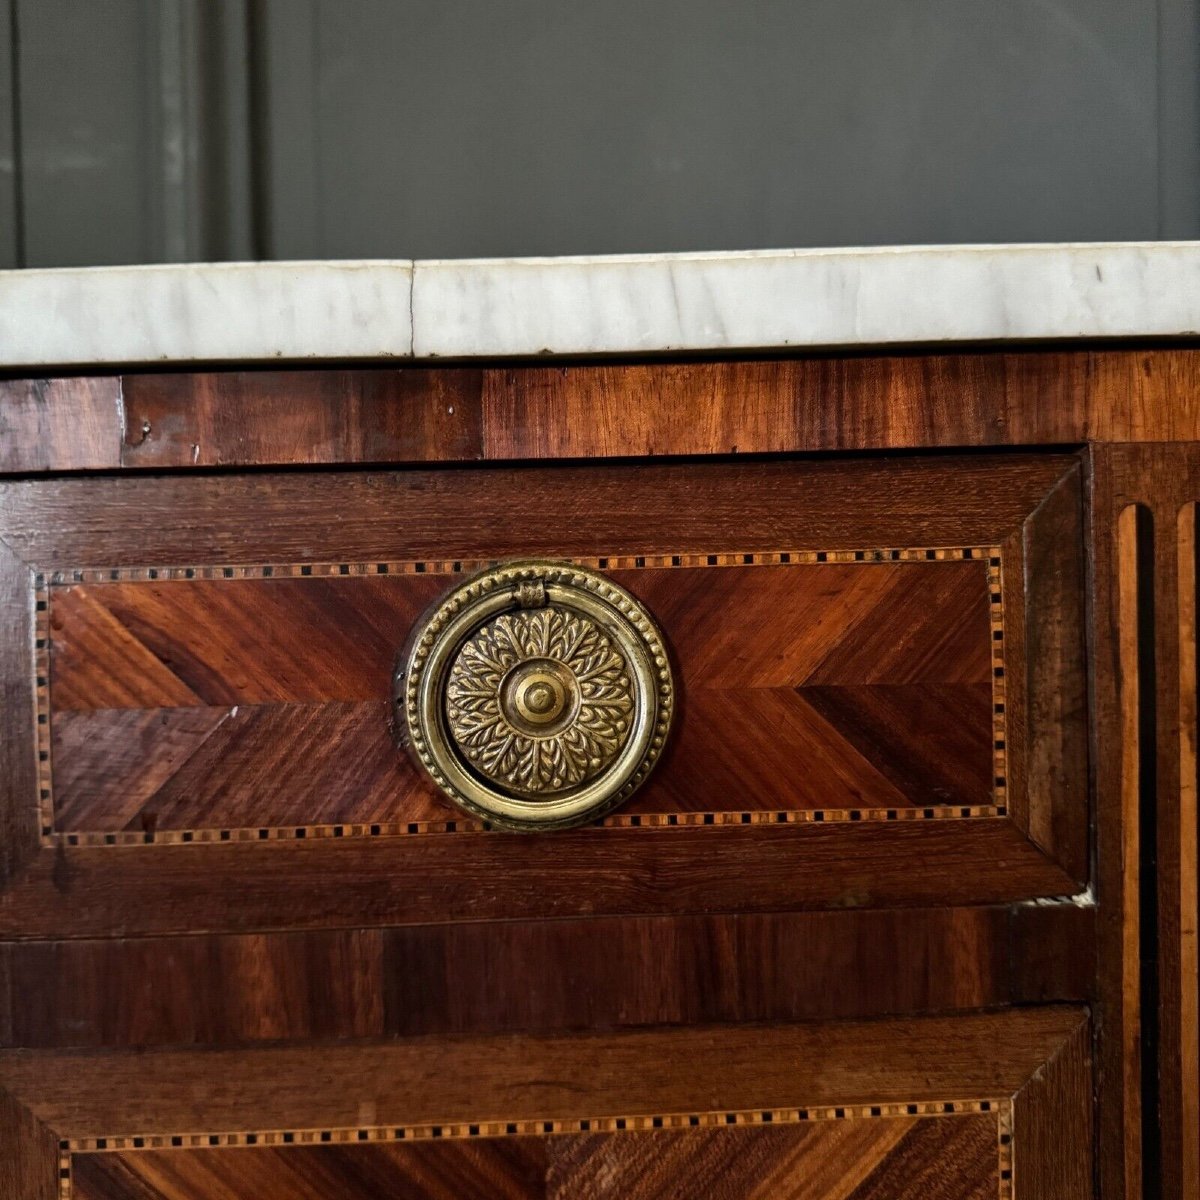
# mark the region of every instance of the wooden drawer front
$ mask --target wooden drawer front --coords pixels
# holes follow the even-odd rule
[[[16,1147],[21,1195],[47,1195],[54,1179],[59,1200],[251,1200],[274,1194],[309,1198],[403,1196],[424,1200],[503,1196],[518,1200],[652,1200],[677,1196],[775,1200],[912,1200],[937,1195],[962,1200],[1085,1200],[1092,1180],[1089,1024],[1078,1010],[1047,1009],[999,1014],[811,1026],[711,1027],[565,1038],[529,1037],[200,1052],[150,1050],[135,1054],[0,1054],[0,1079],[12,1097],[0,1110],[0,1130]]]
[[[71,572],[41,591],[49,683],[40,696],[50,733],[42,827],[77,844],[159,840],[468,832],[482,825],[452,808],[393,742],[389,696],[396,651],[428,604],[481,563],[408,562],[366,564],[345,575],[340,564],[284,564],[205,568]],[[675,660],[680,710],[664,759],[644,787],[604,824],[946,818],[1003,816],[1006,802],[1002,561],[1000,547],[658,556],[633,560],[590,558],[657,615]]]
[[[286,904],[287,879],[315,862],[325,882],[312,919],[417,920],[912,901],[999,900],[1076,891],[1085,877],[1086,841],[1080,472],[1071,455],[850,462],[804,462],[60,481],[5,486],[10,586],[26,595],[31,627],[14,630],[4,666],[13,694],[30,696],[32,712],[9,712],[17,765],[7,789],[31,898],[45,880],[59,908],[98,922],[122,902],[103,881],[114,872],[127,891],[133,928],[168,931],[174,917],[136,902],[136,879],[176,895],[230,873],[253,882],[237,899],[211,899],[217,925],[290,923],[312,898]],[[530,556],[574,561],[600,571],[638,598],[662,628],[678,685],[674,728],[653,775],[628,802],[588,829],[526,837],[497,834],[450,805],[395,746],[389,700],[397,652],[426,608],[478,568]],[[34,925],[52,933],[57,914],[38,907]]]

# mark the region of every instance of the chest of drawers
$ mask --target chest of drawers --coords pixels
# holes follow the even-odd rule
[[[0,849],[0,1137],[5,1195],[66,1199],[291,1196],[1043,1198],[1196,1194],[1196,554],[1200,361],[1190,348],[1078,348],[586,363],[111,370],[0,382]]]

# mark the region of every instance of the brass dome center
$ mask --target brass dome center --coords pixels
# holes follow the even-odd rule
[[[560,690],[550,681],[538,680],[525,685],[517,696],[517,703],[523,714],[529,719],[550,719],[561,709],[564,699]]]
[[[573,672],[564,664],[551,659],[539,658],[518,664],[510,670],[501,684],[500,693],[501,708],[506,719],[515,727],[535,737],[549,737],[559,732],[574,720],[578,708],[579,686]]]

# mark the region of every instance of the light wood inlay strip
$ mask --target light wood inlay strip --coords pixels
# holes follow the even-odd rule
[[[1116,534],[1116,555],[1118,626],[1118,692],[1121,717],[1121,764],[1122,912],[1122,997],[1127,1018],[1122,1027],[1123,1041],[1122,1050],[1123,1092],[1129,1099],[1128,1113],[1131,1129],[1141,1128],[1140,943],[1138,914],[1140,910],[1140,840],[1139,836],[1141,769],[1139,672],[1140,668],[1139,632],[1138,505],[1128,505],[1119,513]],[[1135,1156],[1126,1156],[1126,1196],[1141,1195],[1141,1171]]]

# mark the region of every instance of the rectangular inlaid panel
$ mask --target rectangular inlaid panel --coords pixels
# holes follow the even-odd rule
[[[449,806],[395,746],[389,696],[397,651],[424,610],[482,562],[252,565],[67,571],[39,580],[38,712],[42,837],[77,844],[471,831],[480,827]],[[633,825],[1003,817],[1006,807],[1002,564],[994,546],[576,559],[603,571],[642,600],[664,631],[676,674],[678,709],[668,747],[649,782],[606,824]]]
[[[812,1110],[714,1113],[486,1126],[287,1131],[259,1134],[103,1139],[68,1144],[61,1155],[60,1200],[255,1200],[268,1195],[285,1195],[296,1200],[372,1200],[384,1196],[434,1200],[492,1197],[502,1200],[656,1200],[690,1197],[730,1200],[1006,1200],[1012,1196],[1011,1105],[1005,1101],[892,1105]]]

